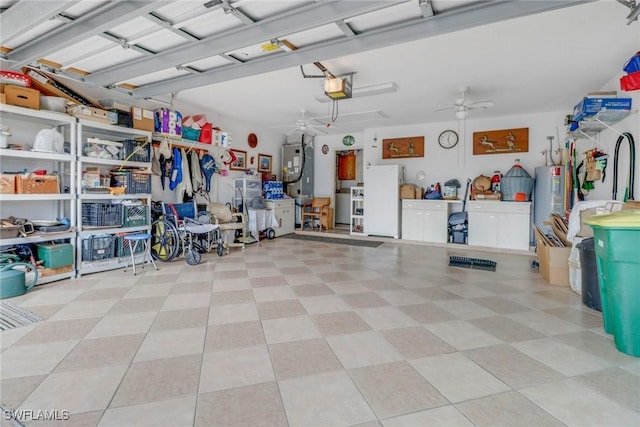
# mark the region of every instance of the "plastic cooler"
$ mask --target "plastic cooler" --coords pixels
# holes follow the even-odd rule
[[[619,351],[633,356],[640,357],[640,310],[638,310],[638,301],[640,301],[640,253],[637,248],[640,240],[640,210],[624,210],[608,214],[591,216],[583,221],[593,228],[597,267],[599,275],[599,284],[604,326],[606,332],[613,333],[616,346]]]

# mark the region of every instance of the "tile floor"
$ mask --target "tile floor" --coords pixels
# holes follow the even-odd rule
[[[131,272],[112,271],[42,286],[10,301],[46,317],[46,321],[1,333],[2,407],[10,409],[70,411],[70,420],[64,426],[412,426],[640,426],[640,360],[617,352],[610,336],[603,332],[601,314],[583,306],[579,297],[566,288],[548,286],[530,266],[531,256],[475,252],[389,242],[374,248],[280,239],[253,244],[222,257],[206,254],[199,266],[189,266],[181,259],[134,277]],[[449,254],[488,258],[499,262],[496,273],[447,267]],[[44,422],[25,422],[29,425],[52,425]]]

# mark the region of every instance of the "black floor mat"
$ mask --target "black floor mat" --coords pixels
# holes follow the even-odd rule
[[[284,238],[299,240],[314,241],[326,243],[332,243],[350,245],[354,246],[373,247],[377,247],[383,244],[383,242],[377,241],[364,240],[345,238],[340,238],[321,236],[316,236],[305,234],[299,234],[294,233],[285,235],[279,237]]]
[[[477,269],[489,271],[495,271],[497,263],[495,261],[483,259],[476,258],[472,258],[456,256],[450,256],[449,266],[460,267],[464,268]]]

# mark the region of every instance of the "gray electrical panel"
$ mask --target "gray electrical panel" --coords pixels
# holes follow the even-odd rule
[[[282,147],[282,165],[284,190],[289,197],[307,199],[313,197],[314,191],[314,183],[313,179],[314,171],[314,165],[312,141],[312,136],[305,134],[295,134],[287,138],[287,142]]]
[[[306,134],[294,134],[287,137],[287,141],[282,147],[282,155],[283,191],[290,197],[295,199],[295,221],[298,226],[301,222],[301,207],[306,203],[310,202],[314,194],[314,179],[313,136]]]

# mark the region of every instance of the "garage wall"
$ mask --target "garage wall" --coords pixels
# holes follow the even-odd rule
[[[406,182],[413,183],[424,187],[438,182],[442,184],[450,179],[457,179],[462,183],[481,174],[491,176],[494,170],[499,170],[504,174],[512,167],[516,159],[520,159],[521,165],[533,176],[535,167],[545,165],[545,156],[540,153],[548,148],[547,136],[554,136],[554,150],[558,145],[558,136],[564,146],[565,128],[563,121],[566,111],[531,115],[518,115],[489,119],[473,119],[472,115],[466,121],[456,121],[397,127],[383,127],[371,128],[362,133],[352,134],[357,139],[354,148],[364,148],[364,164],[399,164],[405,167]],[[516,128],[529,127],[529,149],[528,153],[484,155],[472,155],[472,142],[473,132]],[[333,192],[333,178],[335,171],[333,151],[343,148],[342,139],[344,135],[320,136],[316,138],[315,151],[317,169],[315,175],[317,196],[331,196]],[[382,160],[382,139],[425,135],[425,158]],[[640,135],[638,112],[616,125],[619,131],[630,131],[636,138],[636,164],[640,165]],[[611,155],[606,177],[612,177],[613,151],[617,135],[612,131],[601,132],[598,139],[601,146]],[[442,149],[437,142],[438,135],[445,129],[454,129],[460,134],[460,141],[456,147],[448,150]],[[611,197],[612,178],[608,178],[604,183],[597,182],[595,189],[587,198],[593,200]],[[620,170],[624,170],[624,177],[620,175],[619,198],[621,200],[628,169],[628,151],[626,144],[621,151]],[[596,142],[586,139],[582,139],[578,141],[579,153],[595,147]],[[636,199],[640,198],[639,188],[638,166],[636,166]],[[418,181],[416,175],[418,171],[425,171],[425,181]],[[328,144],[330,151],[326,156],[321,153],[322,144]],[[634,105],[638,105],[640,100],[634,98]]]

